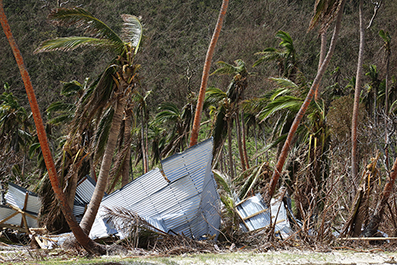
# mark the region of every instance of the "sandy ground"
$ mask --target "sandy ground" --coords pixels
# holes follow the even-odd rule
[[[0,252],[0,263],[13,264],[59,264],[58,262],[65,264],[93,264],[122,265],[126,264],[137,265],[153,265],[157,264],[172,265],[204,264],[213,265],[234,265],[265,264],[358,264],[362,265],[367,264],[397,264],[397,250],[394,252],[386,252],[379,249],[372,251],[365,252],[353,251],[342,251],[320,252],[295,250],[289,251],[269,251],[265,253],[241,252],[210,254],[200,254],[194,255],[190,254],[186,254],[170,257],[147,257],[149,256],[137,257],[132,255],[120,256],[104,256],[92,259],[78,258],[69,256],[59,260],[59,255],[44,253],[39,254],[34,251],[28,251],[20,249],[7,250],[3,248]]]
[[[211,255],[205,255],[191,256],[168,258],[168,264],[212,264],[236,265],[259,264],[390,264],[397,263],[397,252],[393,253],[378,252],[374,253],[363,252],[343,251],[332,252],[324,253],[304,251],[268,251],[270,252],[260,254],[248,253],[218,254],[218,257]],[[163,264],[167,264],[165,260]]]

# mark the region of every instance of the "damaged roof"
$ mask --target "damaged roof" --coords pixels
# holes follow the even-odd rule
[[[202,239],[209,235],[217,237],[220,224],[220,199],[216,188],[216,184],[211,169],[213,141],[209,139],[188,149],[182,153],[174,155],[162,161],[163,171],[155,169],[134,180],[119,190],[107,196],[103,199],[96,219],[90,234],[90,238],[97,238],[106,237],[112,234],[117,234],[122,237],[127,236],[116,230],[117,224],[108,224],[106,218],[106,209],[121,207],[134,212],[158,229],[167,233],[176,233],[198,239]]]

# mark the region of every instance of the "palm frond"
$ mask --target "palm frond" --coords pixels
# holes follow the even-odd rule
[[[85,30],[85,34],[87,34],[93,37],[102,39],[106,39],[113,43],[123,46],[123,42],[117,34],[103,22],[95,17],[89,12],[82,8],[75,7],[73,8],[61,8],[55,9],[49,14],[49,19],[55,22],[56,24],[64,26],[75,26],[78,28],[82,28]]]
[[[245,182],[243,186],[241,188],[239,192],[239,197],[241,200],[245,199],[250,191],[254,187],[262,172],[262,168],[269,162],[265,161],[267,162],[263,162],[260,166],[255,169]]]
[[[299,98],[291,96],[282,96],[284,97],[279,97],[269,103],[258,115],[258,120],[262,121],[266,119],[273,114],[278,111],[285,109],[290,109],[294,111],[300,110],[299,109],[303,102],[303,100]]]
[[[222,61],[218,61],[217,63],[219,67],[219,68],[214,71],[211,75],[227,75],[235,73],[237,71],[235,66],[232,65]]]
[[[289,79],[287,78],[272,78],[274,77],[268,79],[276,83],[279,87],[283,88],[294,89],[298,90],[299,88],[299,86],[295,83]]]
[[[220,171],[215,169],[211,171],[213,171],[214,177],[218,185],[218,186],[222,187],[225,192],[230,195],[232,195],[232,189],[229,176],[228,176]]]
[[[143,31],[142,26],[138,18],[135,16],[127,14],[120,15],[124,21],[122,31],[122,38],[126,43],[130,42],[135,48],[135,55],[137,52],[142,39],[142,33]]]
[[[95,149],[95,159],[93,160],[97,161],[104,153],[106,145],[109,135],[111,124],[112,119],[113,121],[114,110],[113,108],[109,108],[106,112],[103,117],[100,121],[97,131],[95,139],[96,148]]]
[[[122,47],[121,47],[116,43],[107,39],[103,39],[88,37],[65,37],[63,38],[58,38],[52,39],[42,42],[39,46],[34,52],[35,54],[43,52],[60,51],[71,51],[76,49],[82,47],[90,46],[100,48],[105,48],[114,50],[118,53]]]
[[[208,87],[207,90],[205,94],[206,95],[205,99],[205,103],[211,105],[218,105],[218,103],[226,98],[227,98],[227,93],[218,88],[214,87]]]
[[[61,95],[68,97],[73,96],[77,94],[84,89],[84,85],[75,80],[73,80],[69,82],[65,82],[61,81],[62,86]],[[87,78],[86,81],[88,81]]]

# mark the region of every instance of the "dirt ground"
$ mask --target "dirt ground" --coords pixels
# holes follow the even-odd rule
[[[0,251],[0,263],[11,264],[92,264],[121,265],[127,264],[146,265],[152,265],[156,264],[173,265],[201,264],[232,265],[267,264],[358,264],[362,265],[367,264],[393,264],[397,263],[397,252],[386,252],[379,249],[365,252],[349,250],[350,251],[339,251],[321,252],[296,250],[282,251],[269,251],[265,253],[255,253],[254,251],[226,253],[192,254],[184,254],[170,257],[146,256],[136,257],[133,252],[126,255],[104,256],[95,258],[75,257],[59,252],[39,252],[22,250]]]

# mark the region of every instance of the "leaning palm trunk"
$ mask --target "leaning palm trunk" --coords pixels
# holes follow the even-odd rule
[[[347,0],[342,0],[340,8],[337,17],[335,26],[328,53],[327,54],[322,65],[318,71],[313,83],[306,98],[296,116],[293,122],[278,159],[269,187],[269,192],[266,197],[270,199],[273,195],[281,173],[290,148],[291,142],[298,127],[313,97],[316,88],[320,82],[323,76],[333,54],[341,25],[341,21],[343,13],[344,5]]]
[[[360,0],[359,7],[359,18],[360,36],[360,40],[358,60],[356,76],[355,92],[353,112],[352,119],[352,151],[351,155],[352,163],[352,173],[353,183],[357,188],[357,179],[358,172],[357,149],[357,135],[359,103],[361,86],[362,74],[363,57],[364,49],[364,31],[362,13],[362,7],[364,1]]]
[[[79,244],[90,253],[95,253],[104,254],[104,248],[100,247],[93,242],[83,231],[77,223],[65,196],[63,192],[57,176],[55,166],[49,146],[45,130],[32,84],[21,54],[13,36],[6,17],[3,6],[3,1],[0,0],[0,20],[2,27],[11,47],[20,71],[26,91],[36,127],[38,137],[41,147],[45,163],[47,168],[50,181],[55,194],[60,203],[62,211],[69,226]]]
[[[102,161],[100,171],[94,192],[92,196],[91,200],[85,213],[80,224],[81,227],[85,233],[89,234],[93,224],[108,183],[108,178],[112,162],[112,160],[116,146],[120,128],[120,125],[122,121],[124,108],[126,104],[126,98],[120,98],[116,104],[116,109],[113,118],[106,147]],[[121,91],[124,91],[127,85],[125,82],[124,84],[120,85]]]
[[[190,141],[190,146],[197,145],[199,128],[200,128],[201,115],[204,102],[207,85],[211,63],[216,44],[221,30],[224,17],[225,17],[229,1],[227,0],[223,0],[221,8],[213,35],[207,52],[203,70],[203,73],[199,93],[193,125]]]

